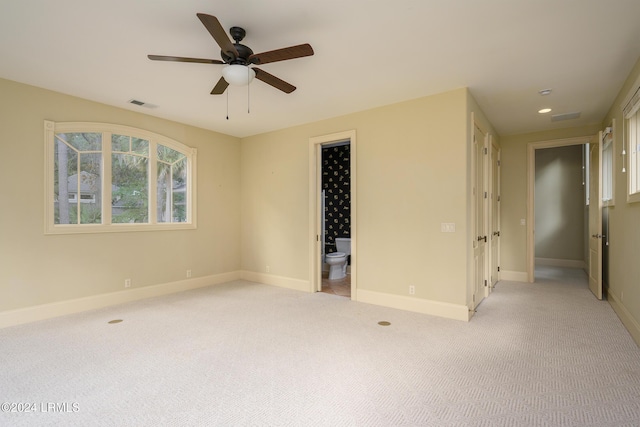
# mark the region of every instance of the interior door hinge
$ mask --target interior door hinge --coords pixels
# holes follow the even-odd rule
[[[484,285],[486,288],[487,284],[487,280],[484,280]]]
[[[501,198],[501,197],[499,194],[497,197],[497,201],[500,202]]]
[[[501,166],[501,162],[499,159],[497,162],[497,166]]]
[[[487,199],[488,195],[486,191],[484,193],[484,198]]]
[[[500,266],[498,266],[497,269],[498,272],[500,272]]]
[[[485,146],[484,150],[484,154],[487,155],[488,154],[488,150]]]

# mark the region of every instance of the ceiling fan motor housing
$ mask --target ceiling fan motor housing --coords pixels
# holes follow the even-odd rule
[[[247,65],[249,64],[248,60],[249,56],[253,54],[252,49],[242,44],[238,43],[234,43],[234,47],[235,47],[238,53],[238,57],[235,57],[221,50],[221,56],[224,62],[228,64],[232,64]]]

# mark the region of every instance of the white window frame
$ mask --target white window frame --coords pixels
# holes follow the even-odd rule
[[[624,123],[623,148],[623,162],[626,162],[625,166],[627,175],[627,202],[630,203],[640,202],[640,77],[638,77],[621,106],[622,107]]]
[[[614,155],[615,151],[614,136],[614,124],[613,124],[603,132],[602,141],[599,142],[602,144],[602,199],[603,207],[614,206],[615,196],[615,166]]]
[[[44,226],[45,234],[67,234],[175,230],[193,229],[197,228],[196,215],[197,211],[196,196],[197,185],[196,180],[197,150],[167,137],[149,131],[127,126],[102,123],[80,122],[72,122],[58,123],[51,121],[44,121],[45,169],[45,222]],[[103,195],[102,216],[102,224],[55,224],[55,199],[54,184],[55,146],[54,142],[56,133],[72,133],[74,132],[103,133],[102,157],[103,161],[102,186]],[[111,183],[112,179],[111,170],[111,134],[125,135],[148,140],[150,158],[148,171],[149,175],[148,180],[149,184],[148,223],[111,223]],[[157,222],[156,207],[156,190],[157,180],[154,179],[157,167],[157,145],[163,145],[184,154],[187,158],[187,180],[186,193],[187,215],[185,222]]]
[[[590,172],[591,174],[590,165],[590,143],[586,143],[582,146],[583,166],[582,165],[583,173],[583,185],[585,189],[585,205],[589,207],[590,201]]]

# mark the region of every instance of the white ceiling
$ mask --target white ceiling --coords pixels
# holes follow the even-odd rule
[[[640,0],[218,0],[119,0],[99,1],[77,0],[4,0],[0,5],[0,77],[236,136],[243,137],[442,92],[467,86],[500,135],[600,123],[640,54]],[[308,42],[315,49],[315,56],[262,65],[263,69],[298,87],[289,95],[256,80],[250,87],[250,114],[246,88],[230,87],[228,121],[226,95],[214,96],[209,94],[221,74],[221,65],[149,61],[145,55],[152,54],[220,59],[220,49],[196,16],[200,12],[216,16],[225,28],[241,26],[248,32],[243,42],[257,53]],[[537,110],[548,105],[554,113],[582,112],[579,119],[552,123],[549,116],[538,115]],[[158,106],[154,110],[126,103],[133,98]],[[552,94],[543,98],[537,91],[552,87]]]

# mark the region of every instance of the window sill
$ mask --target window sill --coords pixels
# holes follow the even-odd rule
[[[627,197],[627,203],[635,203],[640,202],[640,192],[636,192],[638,193],[628,194]]]
[[[196,224],[192,223],[168,223],[166,224],[127,224],[97,225],[89,224],[79,225],[75,224],[67,225],[56,225],[48,226],[45,231],[45,235],[83,234],[113,233],[132,232],[157,231],[188,230],[197,228]]]

